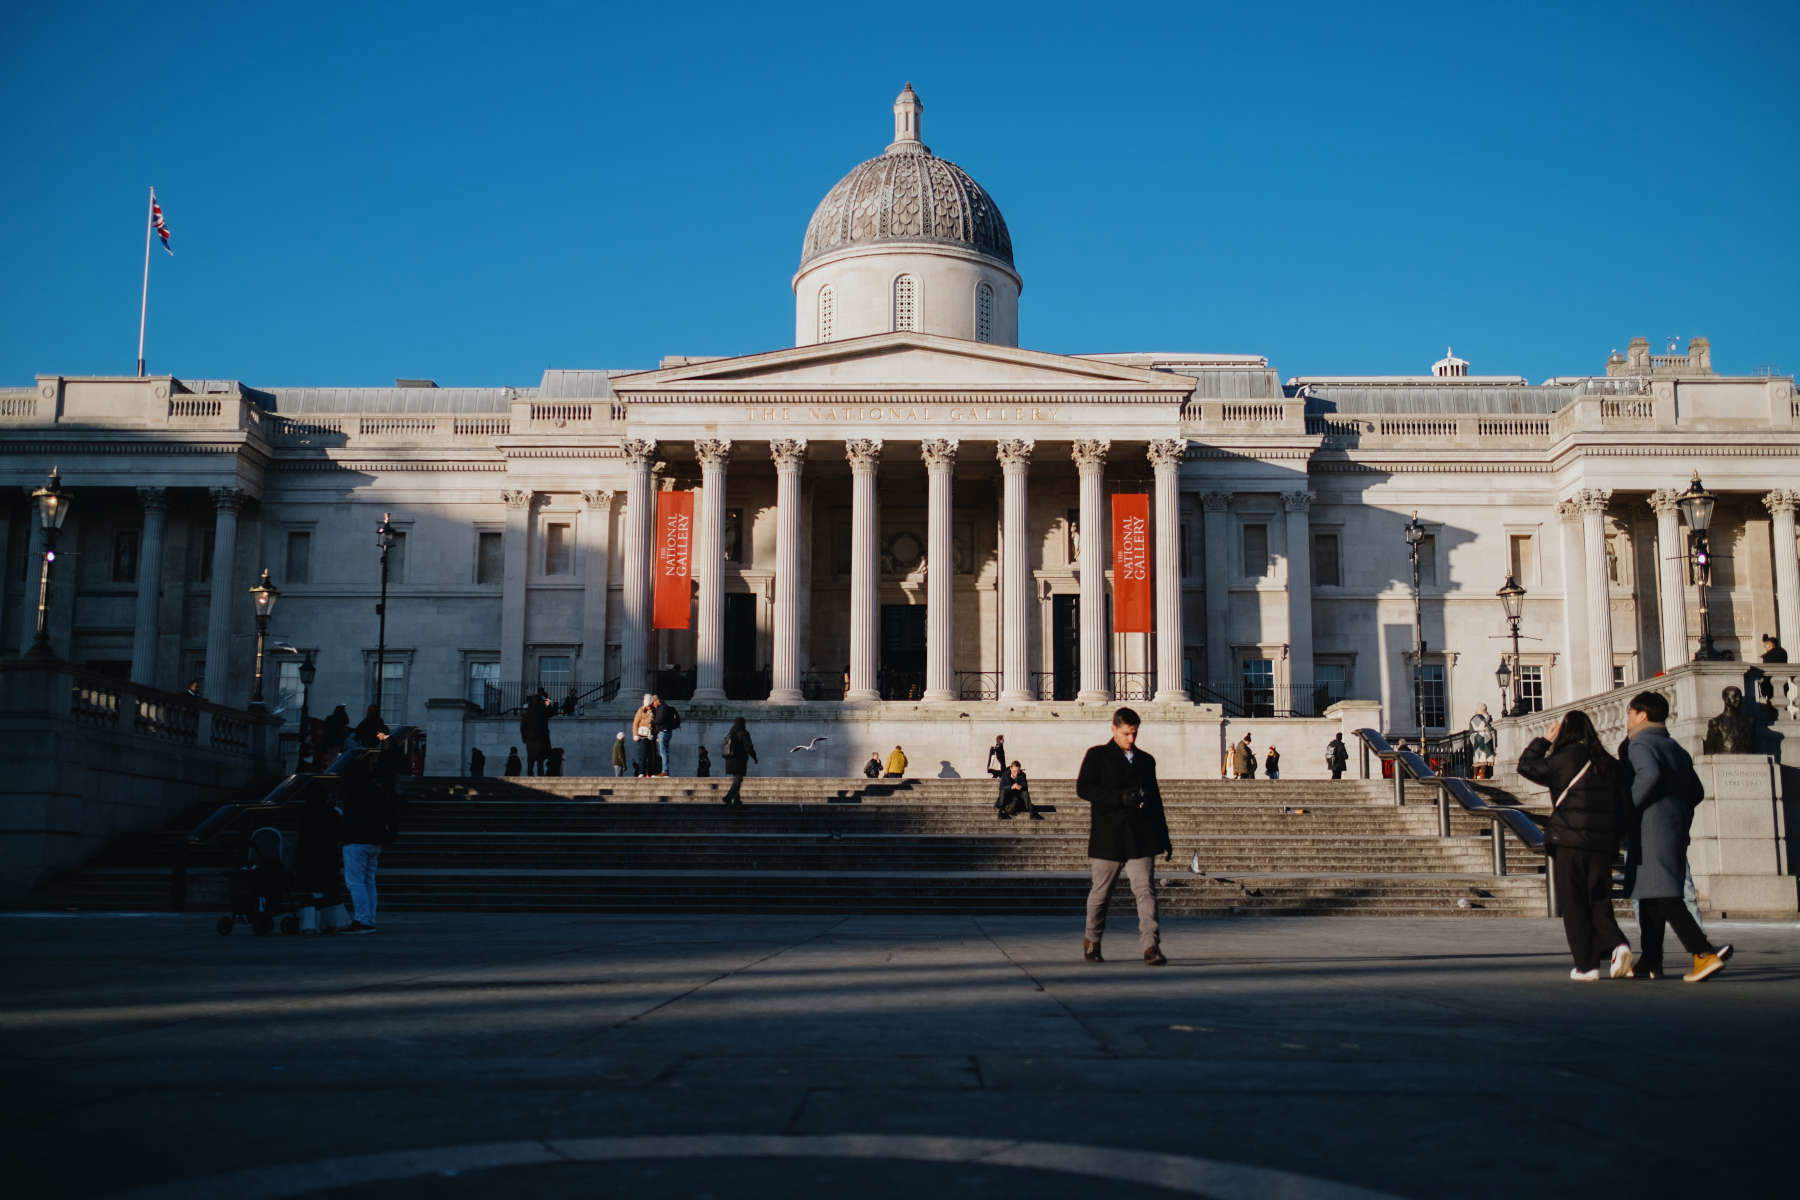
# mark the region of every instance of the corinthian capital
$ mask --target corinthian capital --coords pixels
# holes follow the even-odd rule
[[[1611,494],[1610,489],[1583,489],[1572,498],[1582,513],[1605,513]]]
[[[724,439],[699,439],[694,442],[695,453],[703,468],[717,469],[726,466],[730,461],[732,450],[732,442]]]
[[[216,508],[221,511],[236,511],[241,508],[247,497],[243,490],[229,487],[218,487],[210,489]]]
[[[502,498],[505,505],[508,509],[519,510],[529,510],[535,496],[535,492],[527,489],[508,489],[502,491]]]
[[[1005,470],[1022,470],[1028,467],[1035,447],[1035,442],[1030,439],[1002,439],[997,442],[996,455]]]
[[[162,487],[139,487],[137,493],[143,507],[146,511],[166,511],[168,504],[167,489]]]
[[[1154,467],[1179,466],[1185,456],[1187,445],[1186,439],[1171,438],[1155,440],[1149,443],[1146,454]]]
[[[1110,441],[1095,439],[1081,439],[1072,442],[1071,457],[1081,472],[1103,469],[1110,450]]]
[[[1229,510],[1232,497],[1232,493],[1221,491],[1209,491],[1201,494],[1201,500],[1204,511],[1211,512],[1225,512]]]
[[[769,441],[769,451],[772,460],[778,470],[790,469],[796,471],[805,460],[807,445],[806,439],[777,439]]]
[[[1663,489],[1651,493],[1646,501],[1657,515],[1666,515],[1678,513],[1678,501],[1680,493],[1673,489]]]
[[[1800,505],[1800,491],[1776,489],[1764,496],[1763,502],[1772,515],[1783,514],[1793,514]]]
[[[845,444],[845,456],[854,471],[875,469],[879,464],[883,444],[880,439],[865,439],[848,439]]]
[[[928,467],[953,467],[957,459],[959,444],[956,439],[927,439],[921,442],[921,455]]]
[[[610,511],[616,494],[613,490],[583,490],[581,494],[586,508],[591,511]]]
[[[628,438],[622,440],[620,444],[621,451],[626,460],[634,466],[648,465],[656,454],[656,442],[652,440]]]
[[[1314,493],[1306,492],[1289,492],[1282,494],[1282,499],[1285,509],[1289,512],[1305,512],[1309,511],[1315,499]]]

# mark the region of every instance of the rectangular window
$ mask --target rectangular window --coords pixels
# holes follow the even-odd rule
[[[285,576],[282,583],[310,583],[310,551],[311,533],[304,531],[289,531],[287,535]]]
[[[1525,712],[1540,712],[1544,706],[1544,667],[1535,665],[1520,666],[1518,689],[1519,703]]]
[[[276,662],[275,708],[284,724],[297,725],[302,707],[303,689],[300,677],[301,660],[285,655]]]
[[[726,561],[741,563],[746,561],[743,553],[744,531],[744,508],[726,508],[723,535],[723,553]]]
[[[1243,702],[1247,716],[1255,718],[1273,718],[1275,705],[1273,659],[1245,659],[1241,666],[1241,684],[1243,692]]]
[[[404,582],[406,578],[407,545],[408,534],[397,530],[393,536],[393,544],[388,554],[388,583],[393,584]]]
[[[1513,579],[1523,585],[1535,579],[1535,538],[1528,534],[1515,534],[1509,536],[1509,569]]]
[[[1612,688],[1622,688],[1626,682],[1625,673],[1626,669],[1623,665],[1615,664],[1612,671]]]
[[[1447,708],[1446,677],[1444,664],[1427,663],[1420,669],[1419,680],[1420,697],[1424,725],[1429,728],[1447,728]]]
[[[1258,579],[1266,577],[1269,570],[1268,526],[1264,524],[1245,524],[1242,528],[1242,545],[1244,574],[1247,578]]]
[[[1326,707],[1347,697],[1348,665],[1340,663],[1315,664],[1313,675],[1315,684],[1317,715],[1322,715]]]
[[[543,574],[547,576],[565,576],[571,574],[571,524],[553,521],[545,526]]]
[[[500,663],[496,661],[469,661],[468,666],[468,680],[466,696],[468,701],[486,708],[488,701],[488,688],[499,684]]]
[[[1432,534],[1426,534],[1422,539],[1419,546],[1419,582],[1421,587],[1438,587],[1439,576],[1437,558],[1436,536]]]
[[[1312,570],[1314,586],[1341,587],[1340,541],[1338,533],[1313,533],[1312,538]]]
[[[382,664],[378,701],[382,718],[391,725],[400,724],[403,718],[406,695],[407,662],[390,659]]]
[[[137,580],[140,537],[139,531],[117,531],[114,540],[111,571],[111,578],[113,583],[133,583]]]
[[[537,662],[537,686],[549,692],[552,698],[558,701],[573,681],[572,657],[567,655],[540,655]]]
[[[211,529],[196,531],[197,535],[190,542],[191,559],[189,566],[189,576],[192,581],[198,583],[210,583],[215,540],[215,531]]]
[[[476,559],[476,583],[481,584],[496,584],[502,582],[504,569],[503,548],[503,534],[497,531],[481,531],[477,536]]]

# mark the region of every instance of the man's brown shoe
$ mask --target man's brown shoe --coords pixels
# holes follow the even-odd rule
[[[1701,982],[1724,968],[1724,958],[1717,952],[1693,956],[1693,969],[1683,977],[1684,982],[1693,983]]]
[[[1166,966],[1168,961],[1161,951],[1159,944],[1152,946],[1144,951],[1144,961],[1146,966]]]
[[[1086,961],[1092,963],[1099,963],[1103,962],[1100,943],[1095,941],[1083,941],[1083,956]]]

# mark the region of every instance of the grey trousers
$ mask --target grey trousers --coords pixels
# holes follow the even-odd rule
[[[1146,950],[1159,942],[1157,901],[1154,888],[1154,856],[1129,859],[1123,862],[1091,858],[1091,887],[1087,903],[1085,940],[1099,944],[1105,929],[1108,899],[1121,870],[1127,875],[1135,899],[1138,919],[1140,947]]]

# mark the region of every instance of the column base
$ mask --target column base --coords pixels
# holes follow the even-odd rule
[[[942,688],[927,688],[921,696],[921,702],[956,702],[959,698],[953,690]]]
[[[1113,698],[1109,689],[1082,689],[1077,692],[1075,699],[1079,702],[1088,703],[1099,703],[1110,702]]]
[[[879,702],[882,698],[879,691],[873,688],[852,688],[845,694],[844,703],[860,703]]]
[[[768,699],[768,703],[783,704],[796,704],[805,702],[805,698],[802,692],[796,688],[787,688],[783,689],[772,689]]]
[[[1184,690],[1160,689],[1154,695],[1153,703],[1191,703],[1191,698]]]
[[[725,691],[721,688],[696,688],[690,701],[722,701],[728,698]]]
[[[1035,695],[1027,689],[1003,689],[1000,693],[998,699],[1002,702],[1012,703],[1031,702],[1036,699]]]

